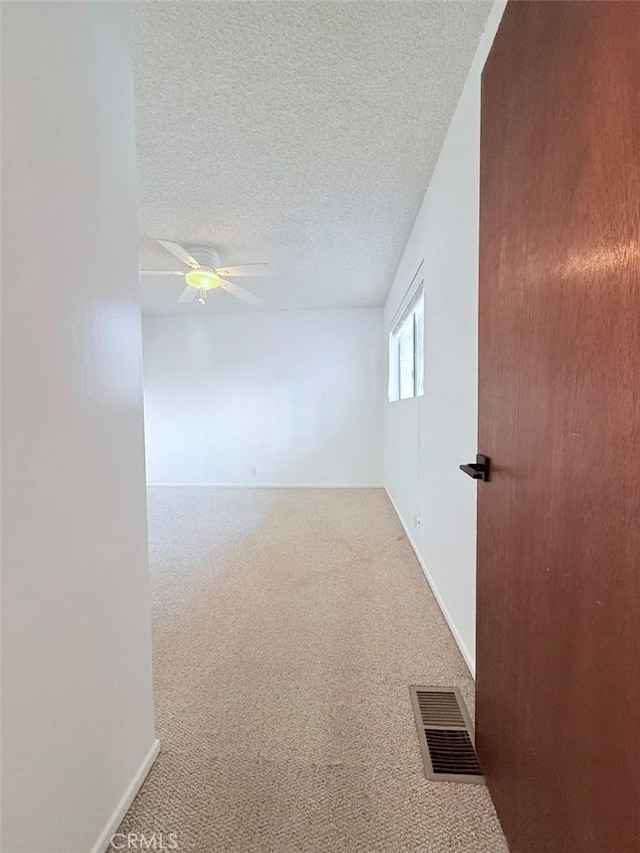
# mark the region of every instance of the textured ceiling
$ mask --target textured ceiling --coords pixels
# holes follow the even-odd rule
[[[126,4],[135,71],[140,198],[141,267],[159,269],[181,267],[151,240],[159,237],[184,243],[211,243],[218,249],[223,265],[268,261],[276,271],[272,278],[236,280],[263,297],[263,310],[379,305],[384,301],[441,146],[491,5],[487,2],[374,2],[273,2],[255,2]],[[257,310],[217,290],[205,304],[177,305],[182,279],[150,277],[142,282],[143,310],[146,314]]]

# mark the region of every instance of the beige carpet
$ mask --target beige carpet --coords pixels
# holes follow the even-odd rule
[[[385,493],[381,490],[151,488],[149,497],[157,727],[163,750],[123,824],[121,832],[175,833],[180,850],[276,853],[372,851],[439,853],[500,853],[507,849],[487,791],[481,786],[426,782],[408,692],[409,683],[458,684],[472,709],[472,681]]]

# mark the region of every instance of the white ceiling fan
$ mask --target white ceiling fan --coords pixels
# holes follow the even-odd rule
[[[227,280],[222,276],[239,277],[254,277],[272,275],[271,269],[267,263],[259,263],[221,267],[218,253],[213,248],[205,246],[190,246],[186,248],[174,242],[162,240],[157,240],[160,245],[190,268],[186,270],[140,270],[140,275],[179,275],[184,277],[187,284],[178,299],[178,303],[190,303],[197,297],[202,304],[206,301],[208,292],[218,287],[250,304],[256,305],[262,302],[261,298],[233,282]]]

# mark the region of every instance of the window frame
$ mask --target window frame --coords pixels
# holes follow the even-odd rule
[[[409,291],[396,315],[400,315],[393,325],[389,334],[388,368],[389,366],[388,401],[393,402],[420,397],[424,395],[424,279],[414,286],[415,278],[420,270],[420,266]],[[402,394],[403,385],[402,380],[402,361],[400,353],[400,339],[405,326],[411,321],[412,353],[413,358],[412,371],[412,393],[404,396]],[[417,321],[417,313],[422,313],[422,322],[420,327]],[[392,386],[392,375],[395,370],[396,375]]]

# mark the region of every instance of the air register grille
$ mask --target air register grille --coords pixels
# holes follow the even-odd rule
[[[457,687],[433,687],[413,685],[409,688],[422,752],[425,775],[429,780],[480,783],[484,781],[482,772],[474,746],[473,731],[464,701]]]

